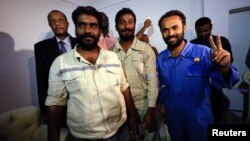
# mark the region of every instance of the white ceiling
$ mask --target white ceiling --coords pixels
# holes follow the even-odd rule
[[[99,9],[103,9],[114,6],[130,1],[132,0],[62,0],[68,3],[75,4],[73,5],[80,6],[94,6],[95,8],[101,10]]]

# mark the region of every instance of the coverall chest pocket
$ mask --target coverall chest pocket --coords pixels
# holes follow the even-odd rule
[[[186,76],[191,77],[205,77],[209,74],[208,73],[207,69],[200,64],[194,64],[190,66],[189,66],[186,71]]]
[[[186,76],[187,84],[188,82],[190,83],[191,81],[192,85],[190,86],[197,87],[203,87],[206,83],[208,79],[209,74],[208,73],[207,69],[202,66],[203,65],[198,64],[194,64],[190,66],[189,66],[186,71],[185,76]]]

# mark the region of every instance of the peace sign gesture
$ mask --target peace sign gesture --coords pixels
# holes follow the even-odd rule
[[[218,34],[216,37],[216,44],[215,44],[211,35],[209,38],[210,45],[213,50],[212,57],[213,62],[220,68],[227,68],[229,66],[230,62],[230,53],[222,48],[220,36]]]

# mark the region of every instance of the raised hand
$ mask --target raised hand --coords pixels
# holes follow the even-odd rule
[[[218,34],[216,37],[216,44],[215,44],[211,35],[209,38],[210,45],[213,50],[212,59],[215,64],[220,68],[227,68],[229,66],[230,62],[230,53],[228,51],[224,50],[221,44],[220,36]]]
[[[147,18],[144,22],[144,27],[147,28],[150,26],[151,26],[151,22],[150,18]]]

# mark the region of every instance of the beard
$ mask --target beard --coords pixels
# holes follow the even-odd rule
[[[119,33],[120,40],[123,41],[127,42],[128,41],[134,39],[135,35],[134,34],[134,30],[130,29],[125,29],[120,32]],[[130,33],[125,33],[128,32]]]
[[[99,39],[100,36],[97,36],[91,35],[87,33],[88,34],[84,34],[82,35],[77,37],[78,42],[79,46],[81,49],[89,51],[94,49],[98,47],[98,43]],[[92,38],[93,41],[92,42],[88,41],[86,40],[89,40],[85,38]]]
[[[169,48],[175,48],[179,46],[182,42],[184,39],[184,31],[180,34],[169,36],[166,38],[164,38],[164,42],[168,45]],[[176,38],[177,40],[175,42],[171,42],[170,39],[172,38]]]

